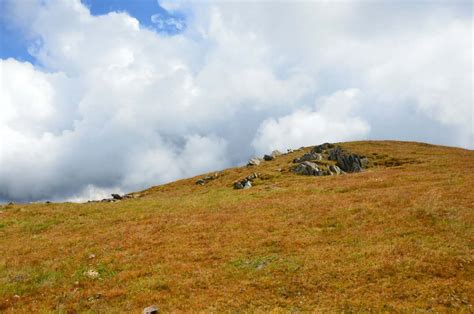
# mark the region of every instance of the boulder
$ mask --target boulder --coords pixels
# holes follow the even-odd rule
[[[250,181],[246,181],[243,187],[243,189],[248,189],[252,187],[251,181],[249,180]]]
[[[334,148],[334,145],[329,143],[325,143],[316,146],[310,151],[316,153],[320,153],[324,152],[324,151],[329,149]]]
[[[234,182],[234,189],[243,189],[244,187],[244,186],[239,180],[238,182]]]
[[[276,157],[280,156],[283,154],[279,151],[277,150],[273,150],[275,151],[272,151],[271,156]]]
[[[294,173],[302,175],[311,175],[315,176],[322,175],[321,169],[318,166],[318,165],[312,162],[308,161],[304,161],[295,167],[293,170]]]
[[[115,200],[121,200],[124,198],[118,194],[111,194],[112,198]]]
[[[263,159],[266,161],[270,161],[274,159],[275,157],[271,155],[264,155]]]
[[[334,165],[331,165],[327,168],[329,168],[330,173],[336,175],[340,175],[342,172],[340,168],[338,166]]]
[[[252,158],[248,161],[247,166],[256,166],[260,165],[260,161],[261,162],[259,158],[255,157],[253,158]]]
[[[365,159],[360,156],[356,154],[350,153],[345,151],[340,147],[335,147],[329,151],[329,155],[328,159],[331,160],[336,161],[336,165],[342,170],[346,172],[360,172],[364,168],[364,164],[368,162],[362,162],[361,159]]]
[[[294,159],[293,162],[294,163],[300,163],[306,161],[311,161],[315,160],[319,161],[322,160],[322,155],[318,153],[310,152],[311,153],[307,153],[300,157]]]

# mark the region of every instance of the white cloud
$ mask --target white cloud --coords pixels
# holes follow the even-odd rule
[[[93,17],[78,0],[18,1],[9,0],[5,3],[10,23],[21,28],[31,42],[30,50],[37,60],[37,66],[11,59],[1,61],[0,126],[0,199],[24,200],[99,197],[112,190],[129,191],[242,162],[253,153],[330,141],[339,141],[373,137],[414,139],[467,147],[472,147],[472,17],[461,4],[397,5],[385,2],[375,4],[354,2],[260,3],[230,3],[160,2],[163,7],[186,14],[186,21],[169,20],[154,16],[155,23],[181,28],[182,33],[168,37],[140,26],[138,20],[122,12]],[[425,131],[441,129],[448,135]]]
[[[320,99],[317,103],[318,109],[307,109],[299,110],[288,115],[275,119],[271,118],[264,121],[259,128],[257,135],[252,144],[257,152],[261,154],[277,149],[283,151],[289,148],[314,145],[314,143],[335,142],[358,139],[362,139],[369,134],[370,127],[367,123],[356,116],[356,109],[358,105],[358,96],[359,92],[356,88],[337,92],[332,95]]]

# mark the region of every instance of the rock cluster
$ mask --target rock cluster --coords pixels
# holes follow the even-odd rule
[[[204,177],[196,181],[196,184],[200,185],[204,185],[210,181],[215,179],[219,177],[221,175],[217,172],[213,174],[215,175],[210,176],[210,175]]]
[[[236,182],[233,183],[234,189],[248,189],[252,187],[252,183],[254,179],[258,178],[258,174],[256,173],[252,173],[252,174],[241,180],[236,181]]]
[[[339,175],[345,172],[359,172],[368,165],[368,159],[359,155],[345,151],[340,147],[329,143],[325,143],[314,147],[310,152],[292,160],[293,162],[299,164],[292,169],[294,173],[302,175],[322,176],[331,175]],[[328,163],[328,161],[332,161],[336,163],[335,165]],[[327,161],[322,161],[327,158]]]
[[[103,202],[116,202],[121,201],[125,199],[128,199],[140,197],[140,194],[136,193],[131,193],[122,195],[113,193],[115,194],[111,194],[112,197],[111,198],[103,199],[99,201],[93,201],[89,200],[88,203]]]

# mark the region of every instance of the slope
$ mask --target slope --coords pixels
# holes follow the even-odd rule
[[[227,169],[204,185],[195,184],[200,176],[150,188],[120,202],[29,204],[7,205],[0,209],[0,309],[9,312],[48,311],[57,312],[137,312],[154,303],[163,311],[269,311],[280,312],[314,310],[318,311],[363,310],[441,310],[454,309],[472,312],[474,289],[474,194],[472,190],[474,179],[474,151],[409,142],[367,141],[339,143],[344,148],[369,157],[369,168],[360,173],[320,177],[297,175],[289,171],[293,159],[302,155],[301,150],[262,162],[259,166]],[[234,190],[232,184],[254,172],[260,174],[250,189]]]

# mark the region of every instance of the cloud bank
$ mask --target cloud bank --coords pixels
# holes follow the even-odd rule
[[[13,59],[0,60],[0,199],[20,201],[98,198],[112,191],[126,192],[200,173],[243,163],[248,157],[275,149],[291,148],[323,142],[373,138],[417,140],[473,148],[473,97],[472,4],[464,3],[439,4],[376,3],[229,3],[159,2],[165,9],[181,11],[187,20],[163,20],[159,16],[149,17],[156,25],[174,25],[179,32],[172,36],[148,29],[126,13],[113,12],[94,17],[80,1],[7,1],[5,19],[31,40],[29,51],[37,61],[34,65]]]

